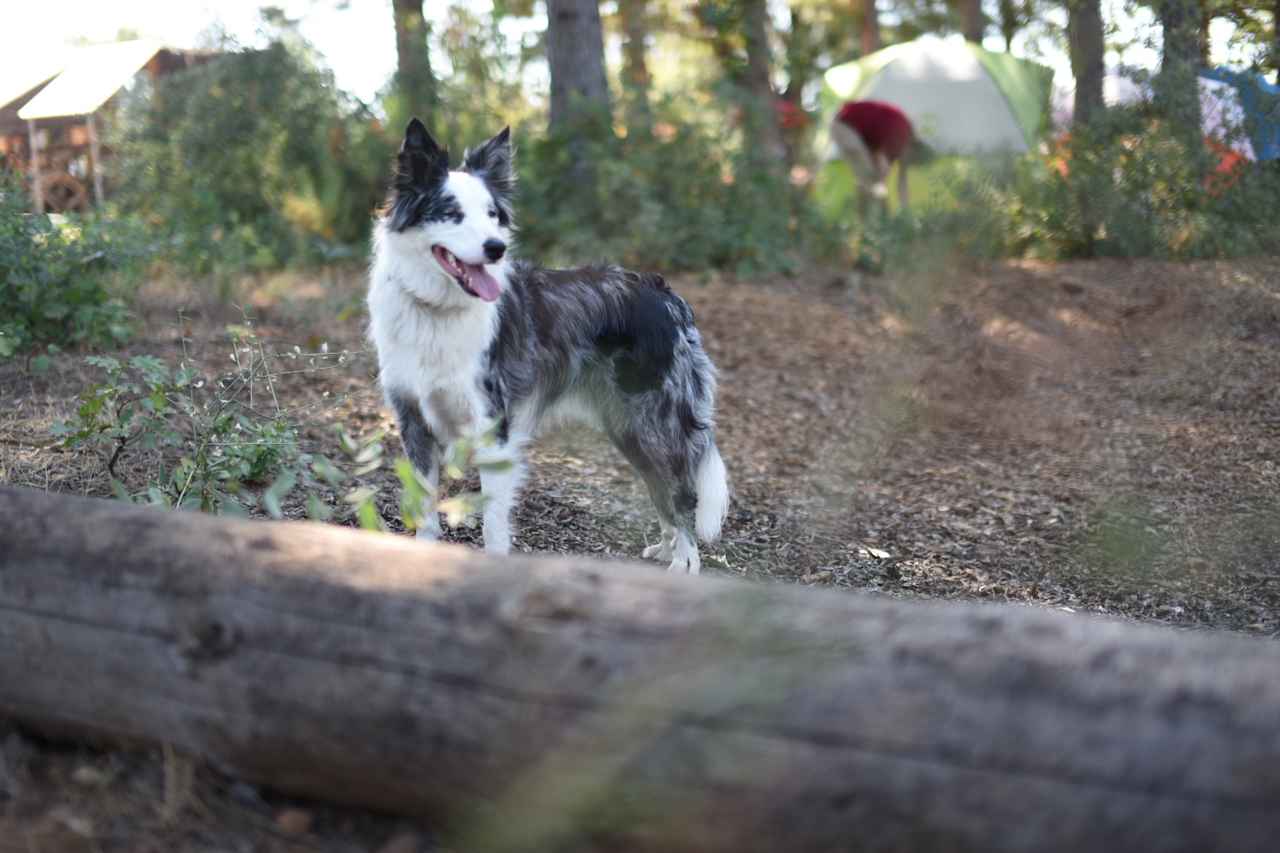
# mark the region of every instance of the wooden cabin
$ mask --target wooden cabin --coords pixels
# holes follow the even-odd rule
[[[216,52],[172,49],[150,40],[133,40],[70,49],[64,57],[6,74],[0,81],[0,166],[24,173],[30,181],[34,208],[39,212],[83,211],[105,199],[104,167],[112,152],[100,137],[104,123],[111,121],[118,109],[120,94],[142,73],[152,80],[211,59]]]

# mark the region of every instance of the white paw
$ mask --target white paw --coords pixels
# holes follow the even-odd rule
[[[668,572],[694,575],[700,574],[700,559],[696,553],[691,556],[678,556],[673,559],[667,569]]]
[[[661,542],[647,547],[642,552],[642,558],[656,560],[660,562],[668,561],[673,557],[669,543]]]

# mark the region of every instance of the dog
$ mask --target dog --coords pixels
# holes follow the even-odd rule
[[[643,557],[669,563],[668,571],[698,574],[701,564],[696,541],[715,542],[726,516],[729,496],[725,466],[715,441],[716,370],[704,349],[691,309],[659,276],[605,265],[562,270],[542,268],[511,256],[515,178],[509,128],[464,154],[458,170],[450,167],[449,155],[415,117],[405,131],[387,201],[375,225],[369,292],[370,336],[378,354],[380,385],[397,421],[407,457],[436,489],[442,453],[455,441],[487,432],[497,437],[495,444],[476,454],[481,468],[484,549],[503,555],[511,550],[511,512],[525,473],[523,453],[529,441],[552,425],[575,421],[602,431],[636,470],[646,486],[660,522],[661,540],[644,550]],[[441,533],[439,515],[432,512],[416,534],[434,540]]]

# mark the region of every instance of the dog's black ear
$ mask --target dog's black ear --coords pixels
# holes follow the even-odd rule
[[[465,156],[465,168],[486,182],[494,194],[508,199],[514,191],[516,182],[513,161],[514,152],[510,139],[510,127],[504,127],[500,132],[473,151],[469,150]]]
[[[404,139],[398,155],[398,165],[397,184],[404,183],[420,187],[446,178],[449,168],[449,159],[447,150],[439,145],[421,121],[414,116],[407,126]]]

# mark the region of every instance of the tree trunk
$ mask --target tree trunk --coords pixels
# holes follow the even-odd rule
[[[860,0],[861,17],[860,40],[861,54],[865,56],[880,50],[882,45],[877,5],[877,0]]]
[[[1004,41],[1004,48],[1006,52],[1011,52],[1013,39],[1023,25],[1024,11],[1022,5],[1014,0],[999,0],[998,4],[1000,33]]]
[[[241,777],[292,793],[434,820],[454,850],[806,851],[1271,851],[1280,832],[1280,656],[1274,643],[1155,628],[1028,607],[923,602],[666,574],[653,568],[572,558],[497,558],[477,551],[319,525],[228,520],[0,486],[0,714],[43,731],[169,743]]]
[[[622,79],[627,115],[627,125],[629,134],[649,134],[652,122],[650,103],[651,77],[648,69],[646,43],[649,31],[648,12],[648,0],[618,0],[618,10],[623,37],[623,60]]]
[[[1273,6],[1272,13],[1273,19],[1272,48],[1271,65],[1277,72],[1277,83],[1280,83],[1280,0],[1273,0]]]
[[[747,131],[747,144],[759,163],[771,168],[780,168],[785,160],[786,152],[775,110],[774,100],[776,96],[771,79],[773,63],[769,40],[767,0],[742,0],[743,22],[746,56],[744,120]]]
[[[1211,58],[1210,28],[1214,15],[1206,0],[1201,0],[1199,5],[1200,19],[1198,30],[1198,53],[1199,67],[1209,67]]]
[[[961,21],[961,31],[965,39],[980,44],[982,43],[986,26],[986,20],[982,8],[982,0],[958,0],[958,9]]]
[[[1105,39],[1100,0],[1068,0],[1068,41],[1072,73],[1075,79],[1072,126],[1077,135],[1104,110]],[[1082,241],[1087,255],[1093,256],[1099,229],[1099,215],[1087,187],[1078,185],[1074,189],[1081,214]]]
[[[418,114],[430,117],[438,104],[438,94],[435,79],[431,69],[428,39],[430,30],[423,13],[423,0],[393,0],[393,11],[396,35],[397,63],[395,87],[401,100],[400,111],[406,121],[409,116]]]
[[[1200,63],[1200,0],[1157,0],[1157,15],[1162,27],[1163,45],[1161,68],[1155,82],[1155,98],[1165,117],[1183,139],[1191,156],[1202,159],[1203,147],[1201,140],[1201,114],[1196,73]]]
[[[548,19],[547,50],[551,86],[550,125],[552,131],[564,131],[584,121],[607,115],[611,106],[605,69],[602,27],[597,0],[547,0]]]
[[[1104,32],[1100,0],[1071,0],[1068,4],[1068,36],[1071,67],[1076,83],[1074,96],[1073,125],[1079,127],[1086,125],[1104,108],[1103,86],[1105,69],[1104,64],[1105,49]]]

